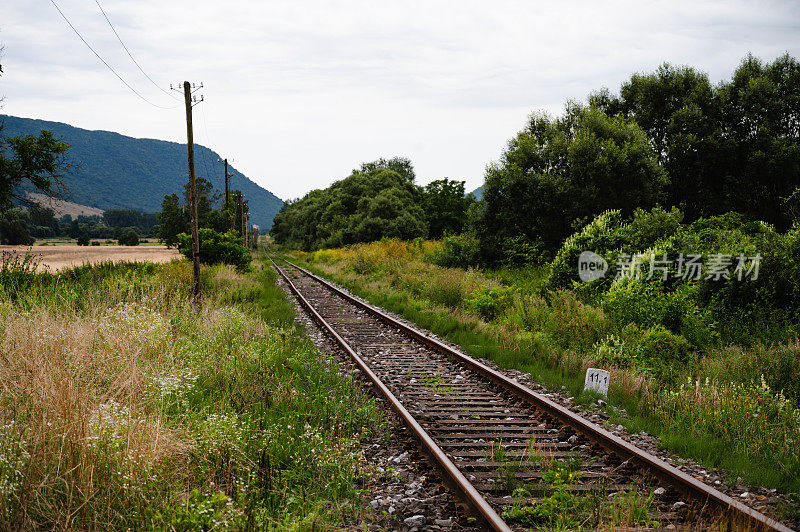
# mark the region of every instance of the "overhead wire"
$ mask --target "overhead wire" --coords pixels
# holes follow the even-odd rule
[[[159,105],[146,98],[133,87],[105,61],[95,49],[91,46],[70,21],[59,7],[54,0],[50,0],[64,20],[81,40],[104,65],[130,90],[141,99],[147,103],[157,108],[164,109],[175,109],[177,106],[168,107]]]
[[[178,99],[175,95],[166,90],[153,80],[152,77],[147,74],[129,50],[123,41],[98,0],[94,0],[111,29],[130,58],[144,76],[157,88],[165,94],[174,99]]]

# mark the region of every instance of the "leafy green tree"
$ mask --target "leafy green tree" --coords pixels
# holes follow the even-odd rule
[[[552,255],[566,237],[597,214],[609,209],[620,209],[629,215],[636,207],[651,207],[663,198],[665,186],[669,183],[667,175],[658,163],[656,154],[642,128],[621,116],[609,117],[599,109],[569,103],[563,117],[554,119],[542,114],[532,114],[527,127],[511,140],[500,161],[488,168],[482,201],[473,224],[484,260],[491,263],[504,260],[508,252],[530,255],[539,251]]]
[[[239,234],[232,231],[220,233],[208,228],[203,228],[198,231],[200,254],[200,261],[205,264],[224,263],[234,265],[239,271],[247,270],[252,257],[249,249],[244,245],[244,241]],[[191,236],[183,232],[178,237],[179,244],[178,249],[185,257],[191,260],[192,256]]]
[[[423,188],[423,206],[429,227],[429,238],[440,239],[445,233],[454,234],[460,234],[466,222],[469,206],[475,201],[473,196],[464,196],[465,182],[446,179],[434,180]]]
[[[590,102],[612,115],[618,113],[635,122],[647,132],[671,181],[668,190],[667,204],[682,207],[689,220],[736,210],[755,219],[765,220],[785,229],[791,225],[791,206],[785,201],[800,183],[800,64],[786,53],[771,63],[764,63],[750,54],[740,63],[731,80],[712,87],[707,75],[691,68],[663,65],[653,74],[635,74],[622,86],[618,97],[604,90],[590,96]]]
[[[140,242],[139,241],[139,236],[133,228],[129,228],[127,231],[123,231],[121,235],[118,239],[119,245],[132,246],[138,246]]]
[[[52,209],[43,207],[36,204],[31,204],[28,209],[31,220],[31,232],[32,236],[45,238],[59,235],[59,224]]]
[[[336,182],[325,190],[313,190],[301,199],[285,204],[276,217],[271,232],[277,242],[307,250],[372,241],[387,237],[409,239],[427,235],[428,227],[422,207],[422,195],[418,187],[409,179],[413,174],[402,175],[393,170],[385,168],[387,161],[381,160],[372,163],[366,163],[349,177]],[[410,161],[395,159],[406,171],[410,171]]]
[[[379,158],[378,160],[362,164],[359,169],[353,171],[353,173],[367,174],[375,170],[382,169],[390,170],[395,172],[410,183],[414,183],[416,176],[411,162],[408,158],[402,157],[394,157],[390,159]]]
[[[800,183],[800,63],[786,53],[771,63],[764,63],[750,54],[743,60],[735,72],[731,81],[720,85],[719,96],[726,136],[732,140],[726,154],[726,178],[723,191],[727,200],[725,209],[749,214],[754,219],[768,221],[783,229],[791,225],[790,215],[782,198],[790,196]]]
[[[0,243],[10,245],[29,245],[33,244],[35,240],[30,234],[31,219],[27,210],[17,207],[0,210]]]
[[[41,131],[39,135],[30,135],[8,138],[0,135],[0,210],[12,207],[12,200],[27,203],[27,197],[20,187],[31,186],[39,192],[52,196],[62,195],[65,191],[62,180],[63,173],[69,166],[66,159],[67,144],[54,138],[50,131]]]
[[[138,234],[153,236],[154,229],[158,221],[158,213],[147,213],[134,209],[109,209],[102,214],[103,222],[110,227],[135,227]]]
[[[159,225],[158,238],[164,242],[169,247],[177,246],[178,240],[177,235],[181,233],[185,233],[189,231],[189,216],[185,209],[180,205],[180,201],[178,195],[173,193],[169,195],[165,195],[162,204],[162,208],[158,216]]]

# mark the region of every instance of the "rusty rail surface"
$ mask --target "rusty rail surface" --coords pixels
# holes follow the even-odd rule
[[[285,262],[337,295],[433,349],[458,361],[491,382],[532,406],[545,412],[578,433],[624,460],[630,460],[659,479],[703,504],[712,504],[727,514],[729,524],[745,525],[747,529],[791,532],[790,528],[741,503],[703,483],[654,456],[634,446],[586,419],[467,355],[411,326],[407,325],[375,307],[356,298],[324,279],[281,257]],[[440,465],[464,497],[487,521],[494,530],[511,530],[401,403],[364,362],[350,345],[333,329],[300,292],[285,273],[270,257],[270,260],[303,305],[323,327],[350,356],[375,385],[418,438],[429,453]]]

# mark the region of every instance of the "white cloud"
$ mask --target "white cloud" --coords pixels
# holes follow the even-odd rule
[[[713,81],[727,78],[747,51],[769,60],[786,51],[796,54],[800,43],[799,2],[588,2],[494,2],[282,1],[174,2],[105,0],[103,7],[146,72],[165,86],[186,79],[205,82],[203,113],[196,113],[196,140],[235,160],[235,166],[282,198],[295,197],[346,175],[362,162],[382,156],[405,155],[413,160],[421,183],[445,176],[467,180],[470,190],[481,183],[485,165],[499,156],[507,140],[521,128],[530,112],[539,108],[558,113],[567,99],[580,99],[603,85],[614,90],[634,71],[651,71],[664,61],[691,65],[708,72]],[[5,46],[0,92],[6,96],[4,112],[137,136],[184,141],[185,127],[180,105],[154,88],[130,61],[91,0],[56,0],[75,26],[119,73],[151,101],[179,107],[169,112],[153,108],[129,92],[77,39],[49,2],[16,2],[5,8],[0,40]]]

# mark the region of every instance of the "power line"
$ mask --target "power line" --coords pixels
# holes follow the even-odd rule
[[[162,109],[173,109],[178,106],[168,107],[161,106],[152,102],[143,96],[119,75],[98,53],[83,37],[69,20],[59,7],[54,0],[50,0],[51,2],[58,11],[62,17],[81,40],[94,54],[122,83],[141,99],[152,106]]]
[[[172,98],[177,100],[178,98],[163,88],[152,79],[143,69],[133,56],[121,38],[102,7],[98,0],[95,1],[104,17],[122,46],[130,58],[148,80],[161,91]]]

